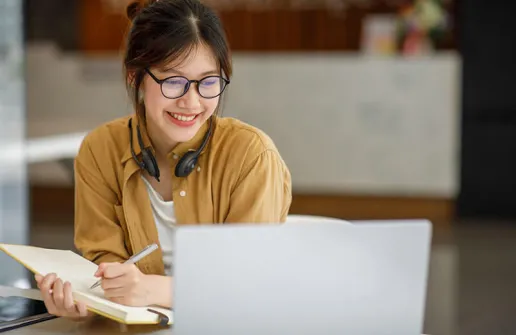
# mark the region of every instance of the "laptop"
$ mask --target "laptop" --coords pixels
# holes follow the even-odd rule
[[[190,226],[181,226],[176,233],[174,308],[174,335],[255,335],[314,335],[318,334],[333,335],[351,334],[356,335],[415,335],[423,332],[428,267],[431,243],[431,222],[423,220],[334,222],[319,221],[274,225],[254,225],[250,224]]]

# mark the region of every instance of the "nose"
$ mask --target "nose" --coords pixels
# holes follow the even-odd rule
[[[192,109],[193,110],[198,109],[201,105],[200,101],[201,97],[197,91],[196,83],[191,83],[191,84],[188,90],[183,96],[178,99],[178,104],[180,108],[188,109]]]

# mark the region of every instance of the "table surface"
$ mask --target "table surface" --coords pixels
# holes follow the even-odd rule
[[[31,334],[52,335],[69,334],[82,334],[86,335],[91,334],[101,335],[106,334],[152,334],[161,335],[163,334],[172,335],[172,327],[162,328],[158,326],[141,325],[132,325],[130,326],[121,324],[106,318],[98,317],[87,321],[81,322],[73,321],[63,318],[59,318],[12,330],[5,334],[14,334],[20,335]],[[34,289],[22,289],[0,286],[0,296],[8,296],[12,295],[25,297],[42,300],[39,291]]]
[[[121,324],[106,318],[99,317],[87,321],[81,322],[73,321],[63,318],[54,319],[13,330],[6,333],[7,334],[25,335],[32,334],[46,335],[75,334],[87,335],[92,334],[98,335],[111,334],[125,334],[129,335],[134,334],[173,335],[173,331],[172,327],[162,328],[158,326],[138,325],[132,325],[130,326]],[[26,297],[41,300],[41,296],[38,290],[30,289],[22,289],[0,286],[0,296],[8,296],[13,295]]]

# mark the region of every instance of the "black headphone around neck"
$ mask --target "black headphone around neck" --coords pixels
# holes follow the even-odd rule
[[[135,153],[133,146],[132,123],[132,119],[130,119],[129,123],[130,143],[131,151],[133,158],[140,168],[145,170],[159,182],[160,172],[157,162],[150,148],[144,146],[139,126],[137,124],[137,134],[139,146],[142,154],[142,161],[139,161]],[[200,154],[205,147],[208,141],[212,131],[213,125],[212,117],[209,118],[209,128],[204,137],[201,146],[196,150],[187,152],[178,162],[175,169],[175,177],[187,177],[194,169]]]

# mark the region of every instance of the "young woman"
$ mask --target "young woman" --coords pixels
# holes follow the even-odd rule
[[[259,130],[235,119],[219,117],[221,96],[230,83],[232,69],[229,48],[221,22],[213,11],[196,0],[149,0],[146,5],[132,4],[127,9],[132,23],[127,42],[124,63],[128,89],[135,108],[135,115],[114,120],[95,129],[84,139],[75,162],[75,244],[84,257],[98,264],[98,271],[94,275],[101,279],[105,297],[122,304],[136,306],[156,305],[172,307],[173,270],[172,265],[174,230],[177,225],[190,224],[255,223],[279,223],[285,221],[291,202],[291,176],[271,138]],[[83,304],[74,304],[69,283],[65,283],[54,274],[35,277],[47,307],[52,314],[74,318],[87,316],[88,312]],[[151,243],[156,243],[161,247],[135,265],[121,264]]]

